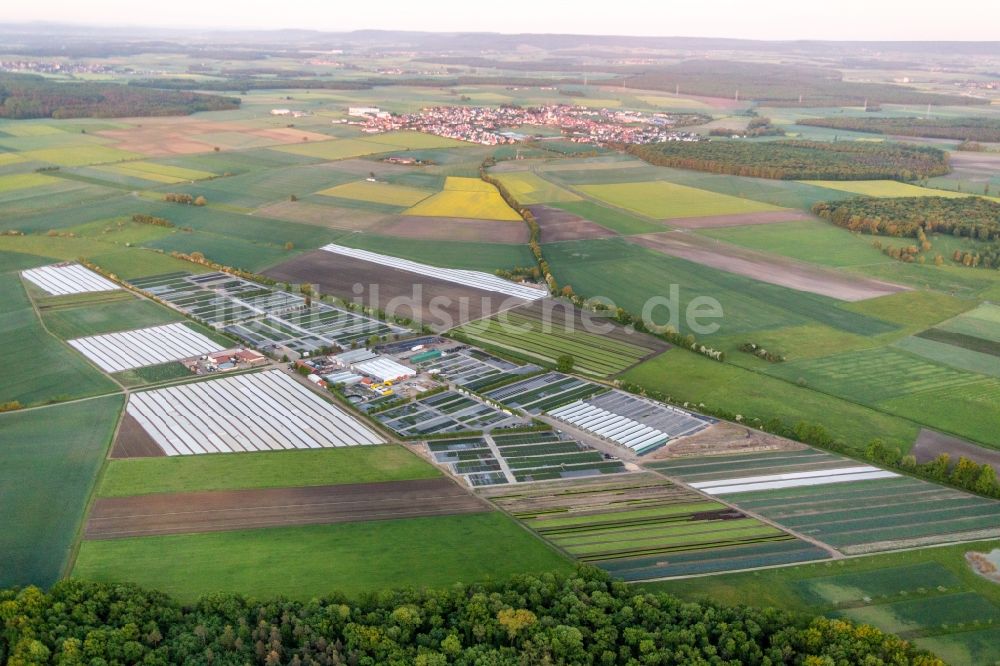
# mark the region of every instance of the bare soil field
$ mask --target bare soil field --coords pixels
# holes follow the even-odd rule
[[[995,174],[1000,167],[1000,153],[984,152],[973,152],[953,151],[948,155],[954,172],[970,175],[987,176]]]
[[[416,216],[399,216],[379,226],[379,233],[384,235],[425,240],[461,241],[515,244],[523,244],[528,242],[530,234],[526,224],[503,224],[488,220],[465,218],[430,217]]]
[[[439,332],[525,303],[525,300],[428,277],[321,250],[306,253],[264,271],[267,276],[283,282],[316,284],[321,292],[387,311],[397,316],[418,320]]]
[[[357,210],[299,201],[282,201],[257,209],[256,214],[266,217],[328,228],[353,231],[358,230],[369,230],[384,222],[391,220],[392,216],[385,214],[370,213]]]
[[[768,224],[814,219],[809,215],[800,211],[788,210],[786,211],[769,211],[687,218],[673,218],[665,221],[670,226],[685,229],[697,229],[723,227]]]
[[[591,221],[557,208],[539,204],[528,207],[532,212],[540,228],[542,242],[554,242],[558,241],[603,238],[616,235],[615,233]]]
[[[902,286],[867,278],[860,277],[778,256],[755,251],[680,231],[628,237],[629,241],[658,252],[731,273],[742,275],[764,282],[847,301],[859,301],[907,290]]]
[[[769,451],[790,451],[807,449],[806,445],[764,432],[755,430],[724,421],[721,421],[693,435],[674,440],[644,458],[648,460],[658,460],[689,456],[721,455]]]
[[[230,132],[238,132],[269,140],[275,144],[294,143],[306,140],[327,140],[328,136],[289,128],[258,128],[236,121],[208,121],[191,118],[172,118],[145,118],[128,120],[133,126],[127,129],[104,130],[95,133],[115,140],[114,147],[155,157],[214,151],[214,145],[209,135]]]
[[[471,513],[489,511],[488,505],[447,478],[313,487],[161,494],[119,498],[100,498],[95,502],[84,531],[84,538],[92,540],[145,536],[252,529],[282,526],[324,524]]]
[[[125,414],[122,419],[115,441],[109,456],[111,458],[162,457],[166,455],[147,432],[131,415]]]
[[[949,455],[953,463],[957,461],[960,456],[980,464],[989,464],[1000,474],[1000,451],[988,449],[963,439],[924,428],[920,432],[911,452],[919,463],[929,462],[944,452]]]

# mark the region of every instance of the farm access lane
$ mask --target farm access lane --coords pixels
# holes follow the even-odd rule
[[[265,528],[270,527],[324,524],[489,512],[490,506],[448,478],[431,479],[345,485],[157,494],[128,497],[96,499],[84,531],[84,538],[90,540]]]

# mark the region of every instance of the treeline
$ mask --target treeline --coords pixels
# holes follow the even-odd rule
[[[887,467],[894,467],[931,480],[952,485],[984,496],[1000,498],[1000,487],[995,469],[988,463],[979,464],[961,455],[954,465],[949,454],[943,453],[926,463],[918,463],[912,454],[902,455],[898,449],[887,447],[879,438],[871,441],[865,451],[866,458]]]
[[[178,203],[197,206],[204,206],[208,203],[204,196],[200,195],[196,197],[190,194],[184,193],[165,193],[163,199],[166,202]]]
[[[685,61],[625,79],[628,87],[718,97],[756,101],[783,107],[850,106],[871,103],[962,105],[988,104],[989,100],[966,96],[926,93],[910,87],[886,84],[845,82],[838,70],[806,66],[697,59]]]
[[[971,142],[1000,142],[1000,119],[987,117],[951,118],[939,118],[925,119],[917,117],[828,117],[826,118],[810,118],[798,120],[798,124],[869,133],[906,136],[952,139]]]
[[[158,226],[166,228],[173,228],[175,225],[167,219],[147,214],[133,214],[131,218],[132,222],[140,224],[144,224],[154,226]]]
[[[43,118],[62,118],[153,116],[188,115],[196,112],[237,109],[240,103],[239,99],[183,91],[140,88],[112,83],[94,82],[60,82],[33,75],[0,74],[0,117],[16,119]]]
[[[468,76],[391,78],[375,77],[352,79],[335,79],[268,77],[238,77],[194,82],[190,79],[176,78],[154,79],[136,79],[129,81],[128,87],[179,90],[189,90],[194,86],[199,90],[222,91],[240,91],[281,89],[326,90],[365,90],[380,86],[445,87],[481,85],[540,87],[583,84],[583,78],[570,78],[550,79],[527,77],[493,76]]]
[[[947,152],[932,147],[863,142],[825,142],[798,140],[778,140],[762,142],[724,141],[674,142],[629,146],[628,152],[654,165],[690,169],[715,173],[776,179],[852,180],[889,179],[907,181],[946,174],[950,171]]]
[[[843,664],[936,666],[944,662],[900,639],[873,628],[821,617],[809,619],[780,610],[686,602],[663,593],[649,593],[611,580],[595,568],[582,568],[573,575],[518,576],[507,582],[455,586],[443,591],[398,591],[370,594],[353,603],[340,594],[304,602],[277,599],[261,602],[230,594],[213,594],[186,608],[164,594],[131,585],[62,581],[47,594],[35,588],[0,591],[0,660],[14,666],[42,664],[181,664],[340,665],[413,664],[425,666],[489,664],[499,666],[526,664]]]
[[[878,235],[919,238],[923,234],[939,233],[988,242],[1000,240],[1000,203],[981,197],[928,197],[887,198],[861,197],[834,202],[818,202],[811,208],[815,214],[839,226],[853,231]]]

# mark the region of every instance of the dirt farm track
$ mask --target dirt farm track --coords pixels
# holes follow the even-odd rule
[[[291,488],[161,494],[116,498],[101,498],[96,501],[85,529],[84,538],[92,540],[289,526],[475,513],[489,510],[489,506],[447,478],[391,482]]]

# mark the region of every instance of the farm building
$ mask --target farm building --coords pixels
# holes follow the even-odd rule
[[[416,371],[393,360],[387,357],[379,357],[352,365],[352,369],[357,372],[373,378],[380,382],[397,381],[411,377],[416,376]]]

